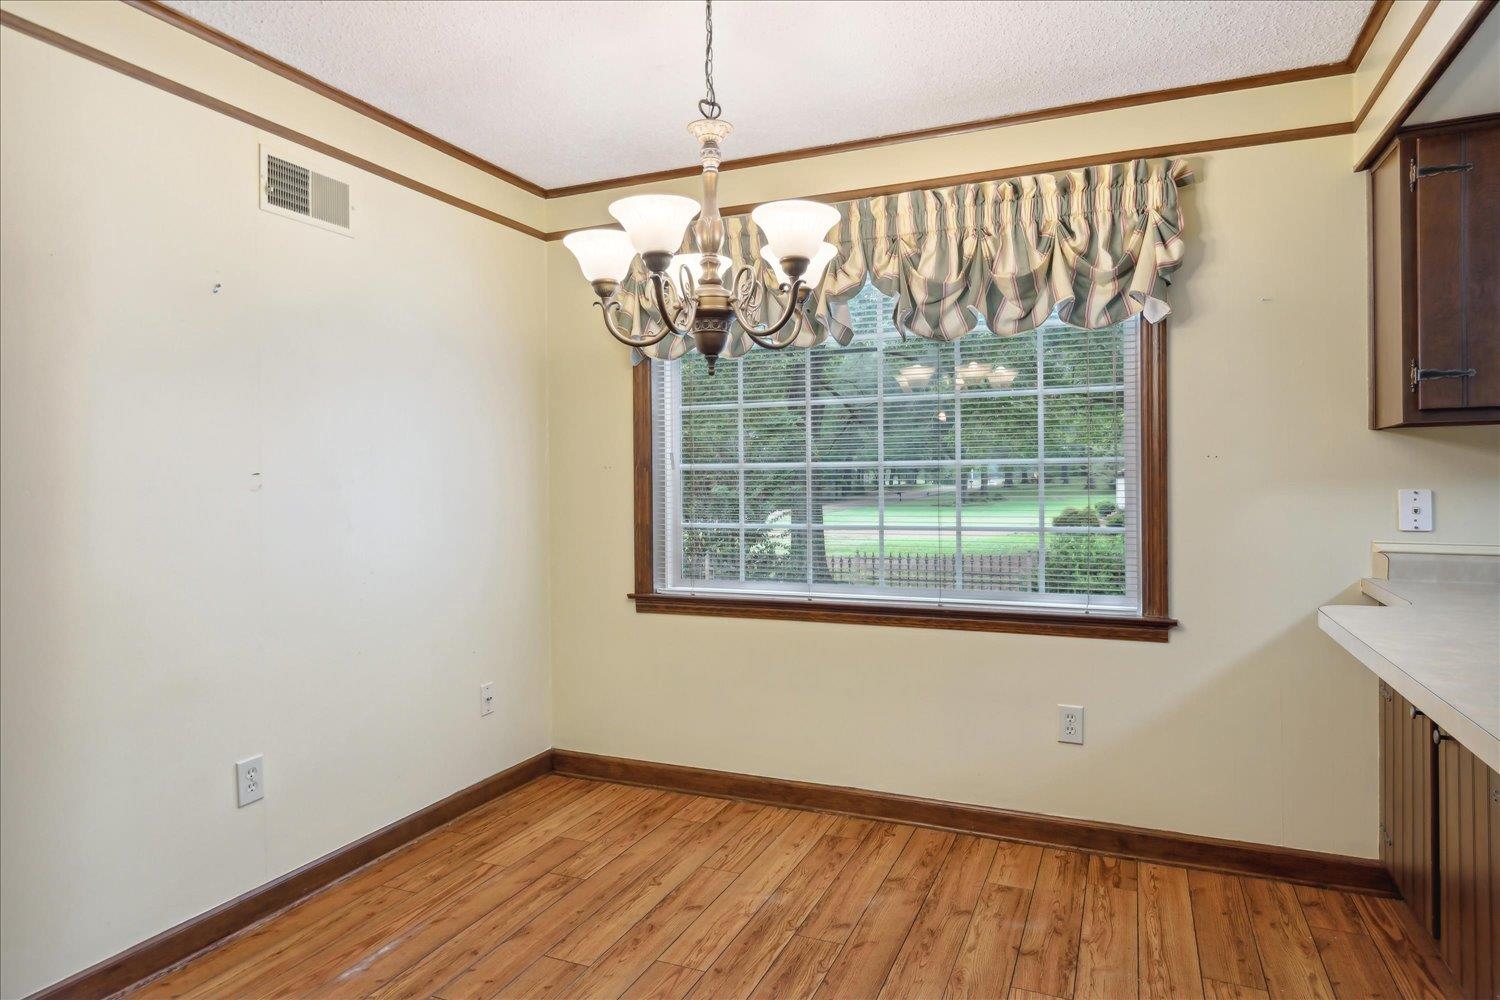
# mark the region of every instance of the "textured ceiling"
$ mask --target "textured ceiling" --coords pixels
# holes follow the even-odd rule
[[[715,9],[715,83],[725,118],[737,127],[725,148],[730,159],[946,125],[1068,104],[1340,61],[1347,55],[1369,10],[1371,0],[1016,0],[1009,2],[890,0],[720,0]],[[169,0],[170,6],[542,186],[554,187],[695,164],[695,145],[684,129],[703,93],[702,5],[692,0],[639,0],[635,2],[479,2],[468,0]]]

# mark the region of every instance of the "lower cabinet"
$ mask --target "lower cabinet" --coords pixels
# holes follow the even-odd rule
[[[1437,750],[1432,739],[1434,728],[1429,719],[1383,682],[1381,687],[1381,858],[1404,898],[1422,924],[1434,936],[1438,933],[1436,796]]]
[[[1500,777],[1456,741],[1439,733],[1437,842],[1438,940],[1443,958],[1458,978],[1467,997],[1500,997]]]
[[[1500,998],[1500,776],[1384,683],[1380,687],[1381,791],[1381,859],[1417,919],[1437,941],[1441,955],[1462,985],[1466,997]]]

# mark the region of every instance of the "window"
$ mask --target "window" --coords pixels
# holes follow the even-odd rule
[[[1164,582],[1142,554],[1165,550],[1150,538],[1160,529],[1142,475],[1158,475],[1158,459],[1142,445],[1160,421],[1142,406],[1144,327],[1137,319],[1090,332],[1051,319],[1031,333],[1001,339],[981,329],[952,344],[899,336],[891,318],[892,301],[869,285],[849,305],[857,335],[847,348],[830,341],[813,350],[753,351],[740,361],[722,361],[711,377],[699,356],[651,364],[644,378],[649,428],[638,429],[638,445],[648,448],[650,482],[637,485],[638,519],[638,555],[650,564],[637,574],[638,608],[778,617],[836,616],[843,620],[880,620],[895,613],[902,623],[1004,628],[1092,620],[1131,637],[1165,637]]]

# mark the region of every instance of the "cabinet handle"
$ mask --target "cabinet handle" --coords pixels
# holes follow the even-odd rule
[[[1451,736],[1434,727],[1432,734],[1432,741],[1435,746],[1439,746],[1442,742],[1452,740]]]
[[[1413,720],[1426,717],[1425,713],[1413,706],[1409,705],[1409,718]]]
[[[1420,368],[1414,359],[1409,366],[1410,389],[1415,392],[1420,382],[1439,379],[1462,378],[1474,378],[1478,373],[1476,368],[1456,369],[1438,369]]]
[[[1473,169],[1473,163],[1460,163],[1420,167],[1417,164],[1415,157],[1410,159],[1408,175],[1409,189],[1414,190],[1418,180],[1431,176],[1441,174],[1465,172]]]

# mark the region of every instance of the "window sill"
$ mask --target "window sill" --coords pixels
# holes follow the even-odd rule
[[[667,614],[823,622],[1064,636],[1134,641],[1165,642],[1177,622],[1172,618],[975,610],[949,607],[889,606],[784,599],[696,597],[652,593],[629,595],[638,613]]]

